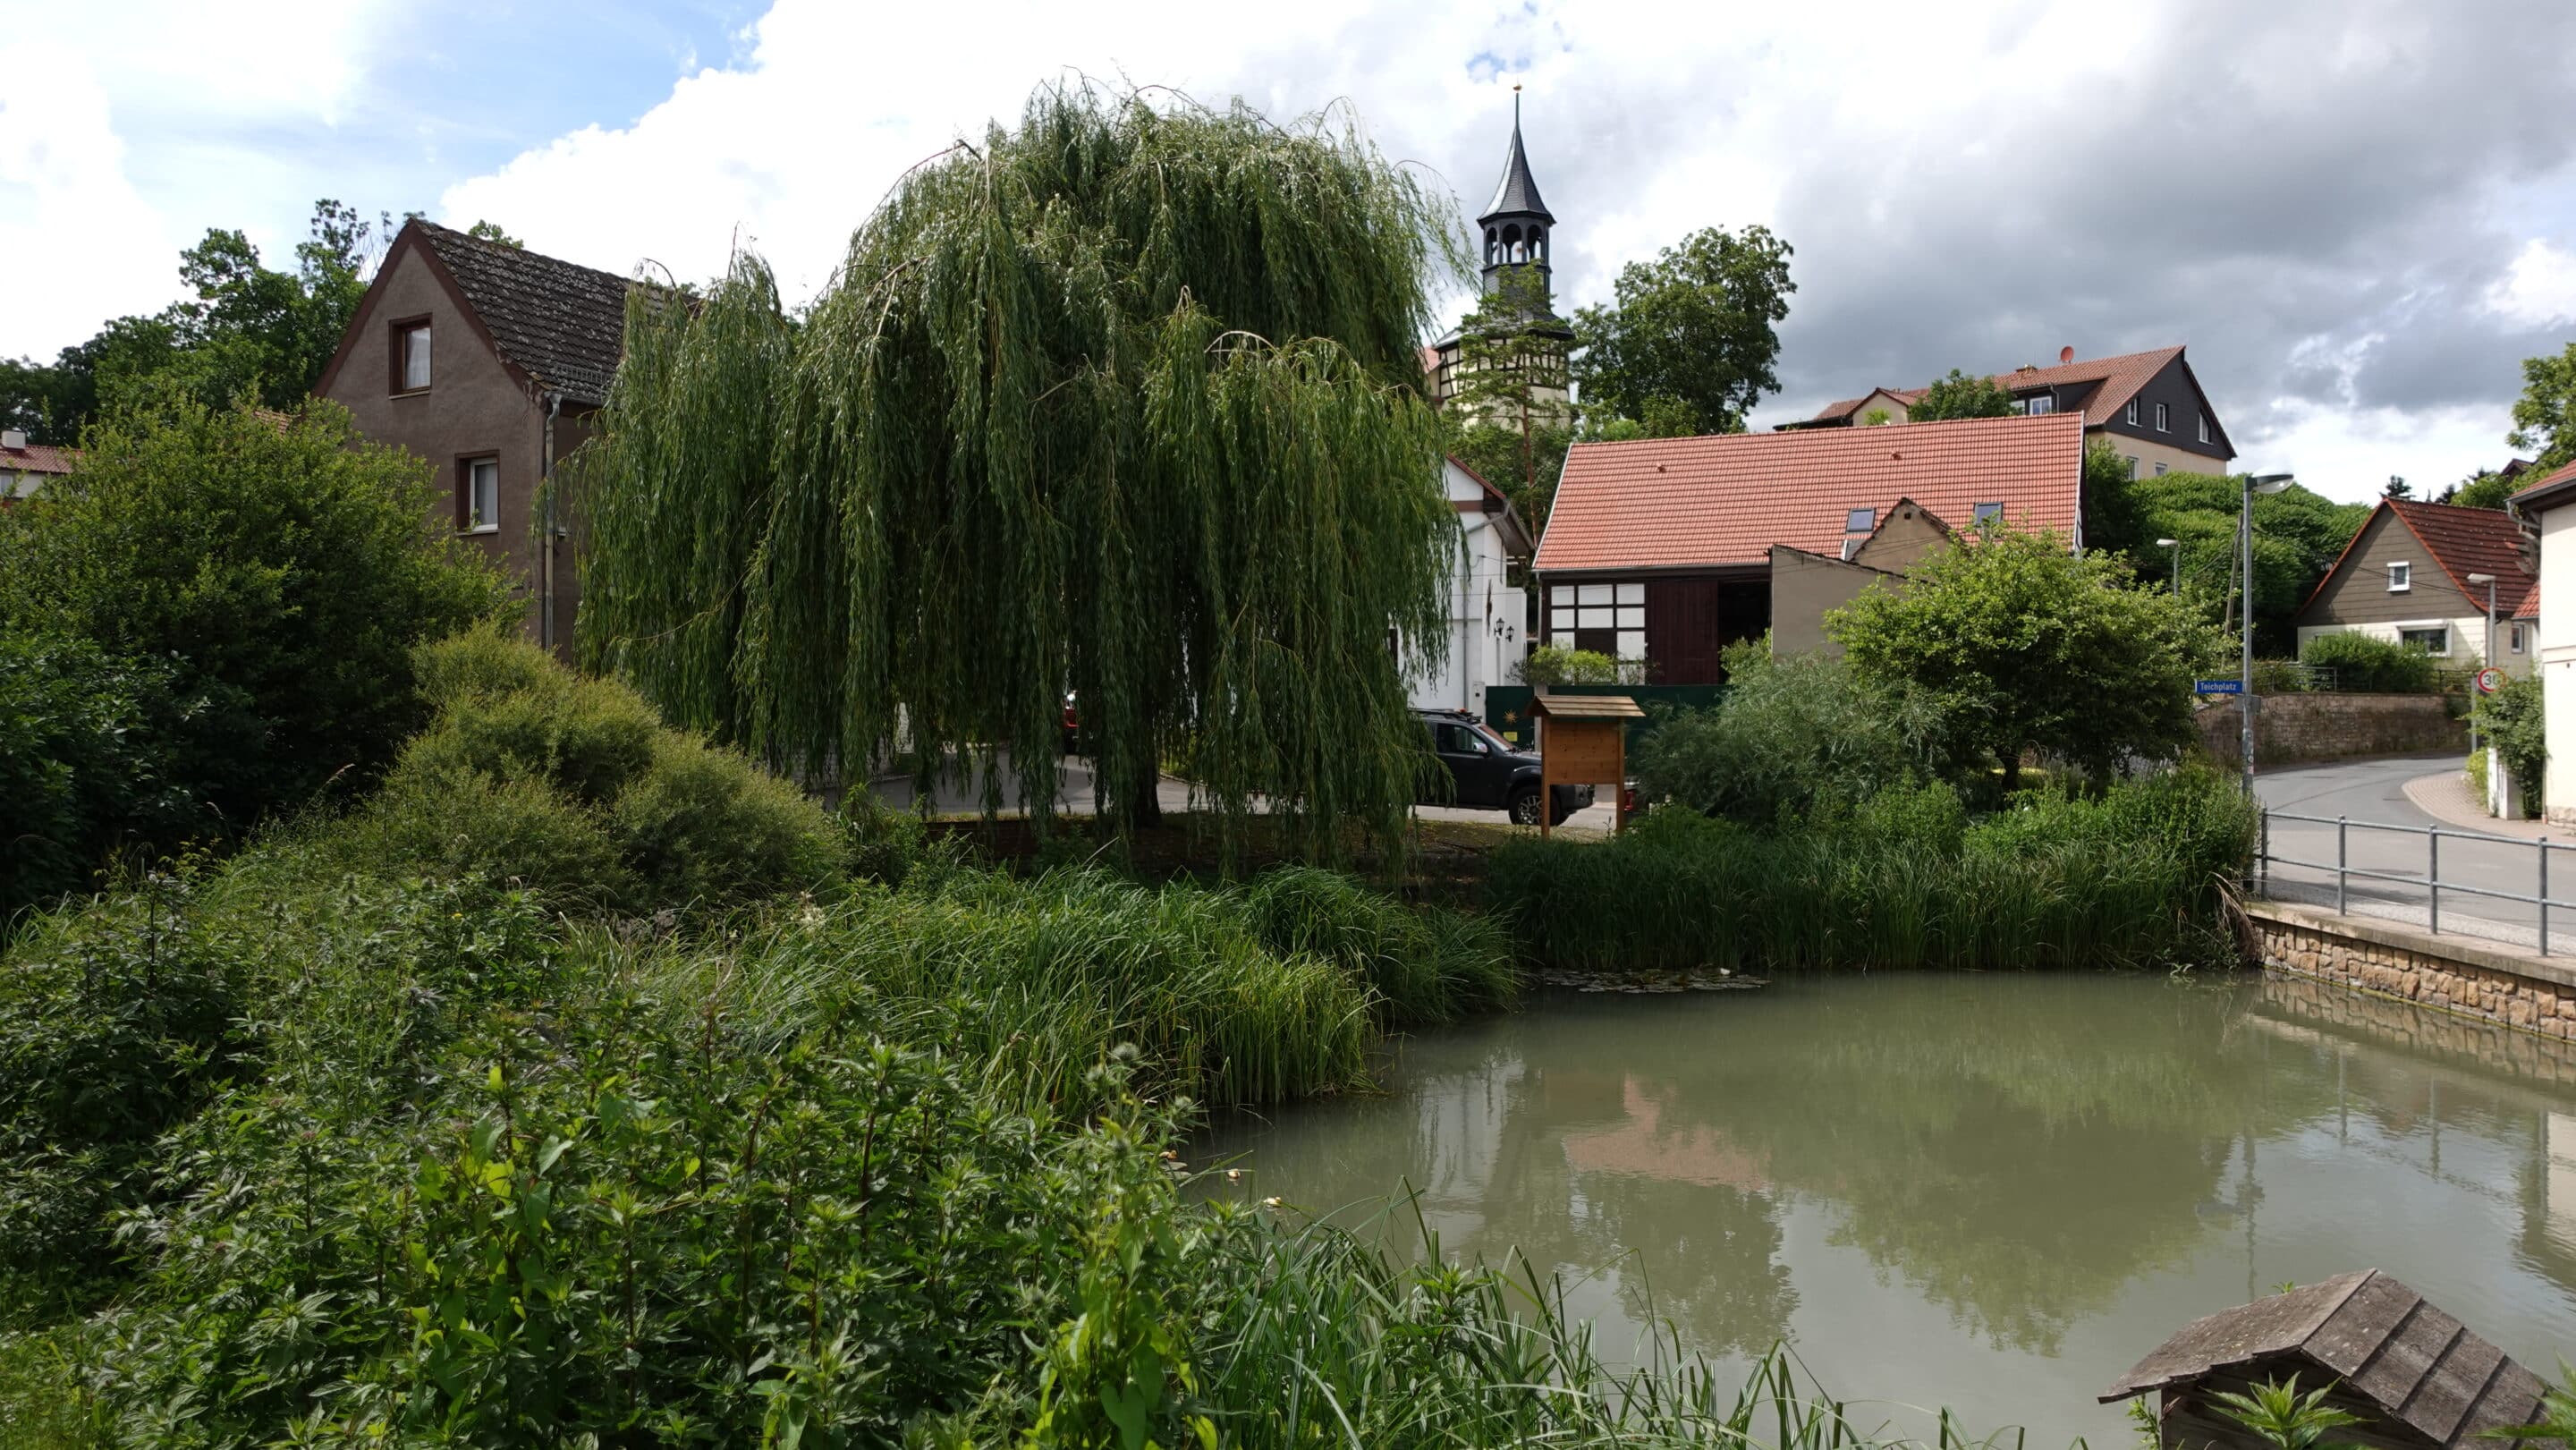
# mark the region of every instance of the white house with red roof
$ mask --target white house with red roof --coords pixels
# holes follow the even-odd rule
[[[1828,647],[1821,614],[1877,579],[1897,577],[1928,548],[1991,521],[2030,532],[2051,532],[2080,549],[2084,423],[2073,413],[1929,423],[1897,429],[1842,428],[1575,445],[1570,452],[1534,564],[1545,602],[1541,627],[1547,642],[1647,661],[1654,684],[1708,684],[1723,680],[1720,652],[1730,643],[1771,633],[1776,650]]]
[[[1414,707],[1460,709],[1482,716],[1488,686],[1512,683],[1512,671],[1526,654],[1527,591],[1509,579],[1513,562],[1529,560],[1533,547],[1522,521],[1502,493],[1453,457],[1443,467],[1447,495],[1460,523],[1458,549],[1448,586],[1449,608],[1445,658],[1434,668],[1407,681]]]
[[[2126,459],[2133,477],[2182,472],[2224,474],[2235,450],[2189,365],[2182,345],[2078,362],[2071,347],[2062,348],[2056,366],[2025,365],[1990,379],[2010,393],[2023,414],[2081,414],[2087,435],[2110,443]],[[1785,432],[1869,425],[1874,420],[1901,424],[1927,389],[1879,387],[1862,396],[1833,402],[1808,419],[1782,426]]]
[[[0,508],[37,494],[50,480],[72,473],[76,455],[73,451],[47,445],[31,444],[23,429],[0,430]]]

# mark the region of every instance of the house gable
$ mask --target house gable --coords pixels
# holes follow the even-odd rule
[[[2385,502],[2371,515],[2295,619],[2298,627],[2356,626],[2455,617],[2480,611],[2452,583],[2440,559]],[[2389,565],[2409,565],[2409,588],[2396,592],[2389,590]]]
[[[2180,348],[2158,367],[2119,397],[2107,388],[2088,410],[2087,419],[2104,432],[2159,445],[2211,460],[2210,472],[2220,472],[2236,454],[2223,426]],[[2167,410],[2167,427],[2160,432],[2155,426],[2155,408],[2161,403]],[[2210,440],[2204,444],[2199,438],[2199,421],[2204,417],[2210,422]],[[2128,421],[2129,403],[2136,403],[2138,418],[2134,425]]]

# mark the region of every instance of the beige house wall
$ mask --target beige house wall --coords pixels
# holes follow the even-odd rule
[[[1918,507],[1909,503],[1898,505],[1850,561],[1854,564],[1896,575],[1908,574],[1917,561],[1947,544],[1949,535]]]
[[[2228,476],[2229,468],[2226,463],[2204,454],[2190,452],[2180,447],[2097,428],[2087,429],[2087,444],[2106,442],[2122,457],[2136,459],[2135,476],[2142,478],[2156,476],[2157,465],[2162,464],[2168,472]]]
[[[1902,584],[1879,570],[1781,546],[1771,550],[1770,574],[1772,651],[1774,656],[1810,652],[1840,655],[1842,647],[1825,632],[1825,613],[1850,601],[1872,585],[1884,581]]]

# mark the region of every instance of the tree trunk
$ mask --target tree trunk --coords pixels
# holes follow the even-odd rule
[[[2002,789],[2007,796],[2019,787],[2020,781],[2022,752],[2017,744],[2001,748],[1998,752],[2002,762]]]

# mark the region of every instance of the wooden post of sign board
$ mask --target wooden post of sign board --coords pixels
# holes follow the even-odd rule
[[[1614,808],[1614,832],[1625,828],[1618,807],[1625,784],[1625,739],[1629,721],[1645,717],[1641,707],[1626,695],[1569,695],[1552,693],[1532,700],[1532,716],[1545,722],[1539,731],[1542,774],[1540,823],[1543,836],[1552,833],[1553,789],[1556,784],[1609,784]]]

